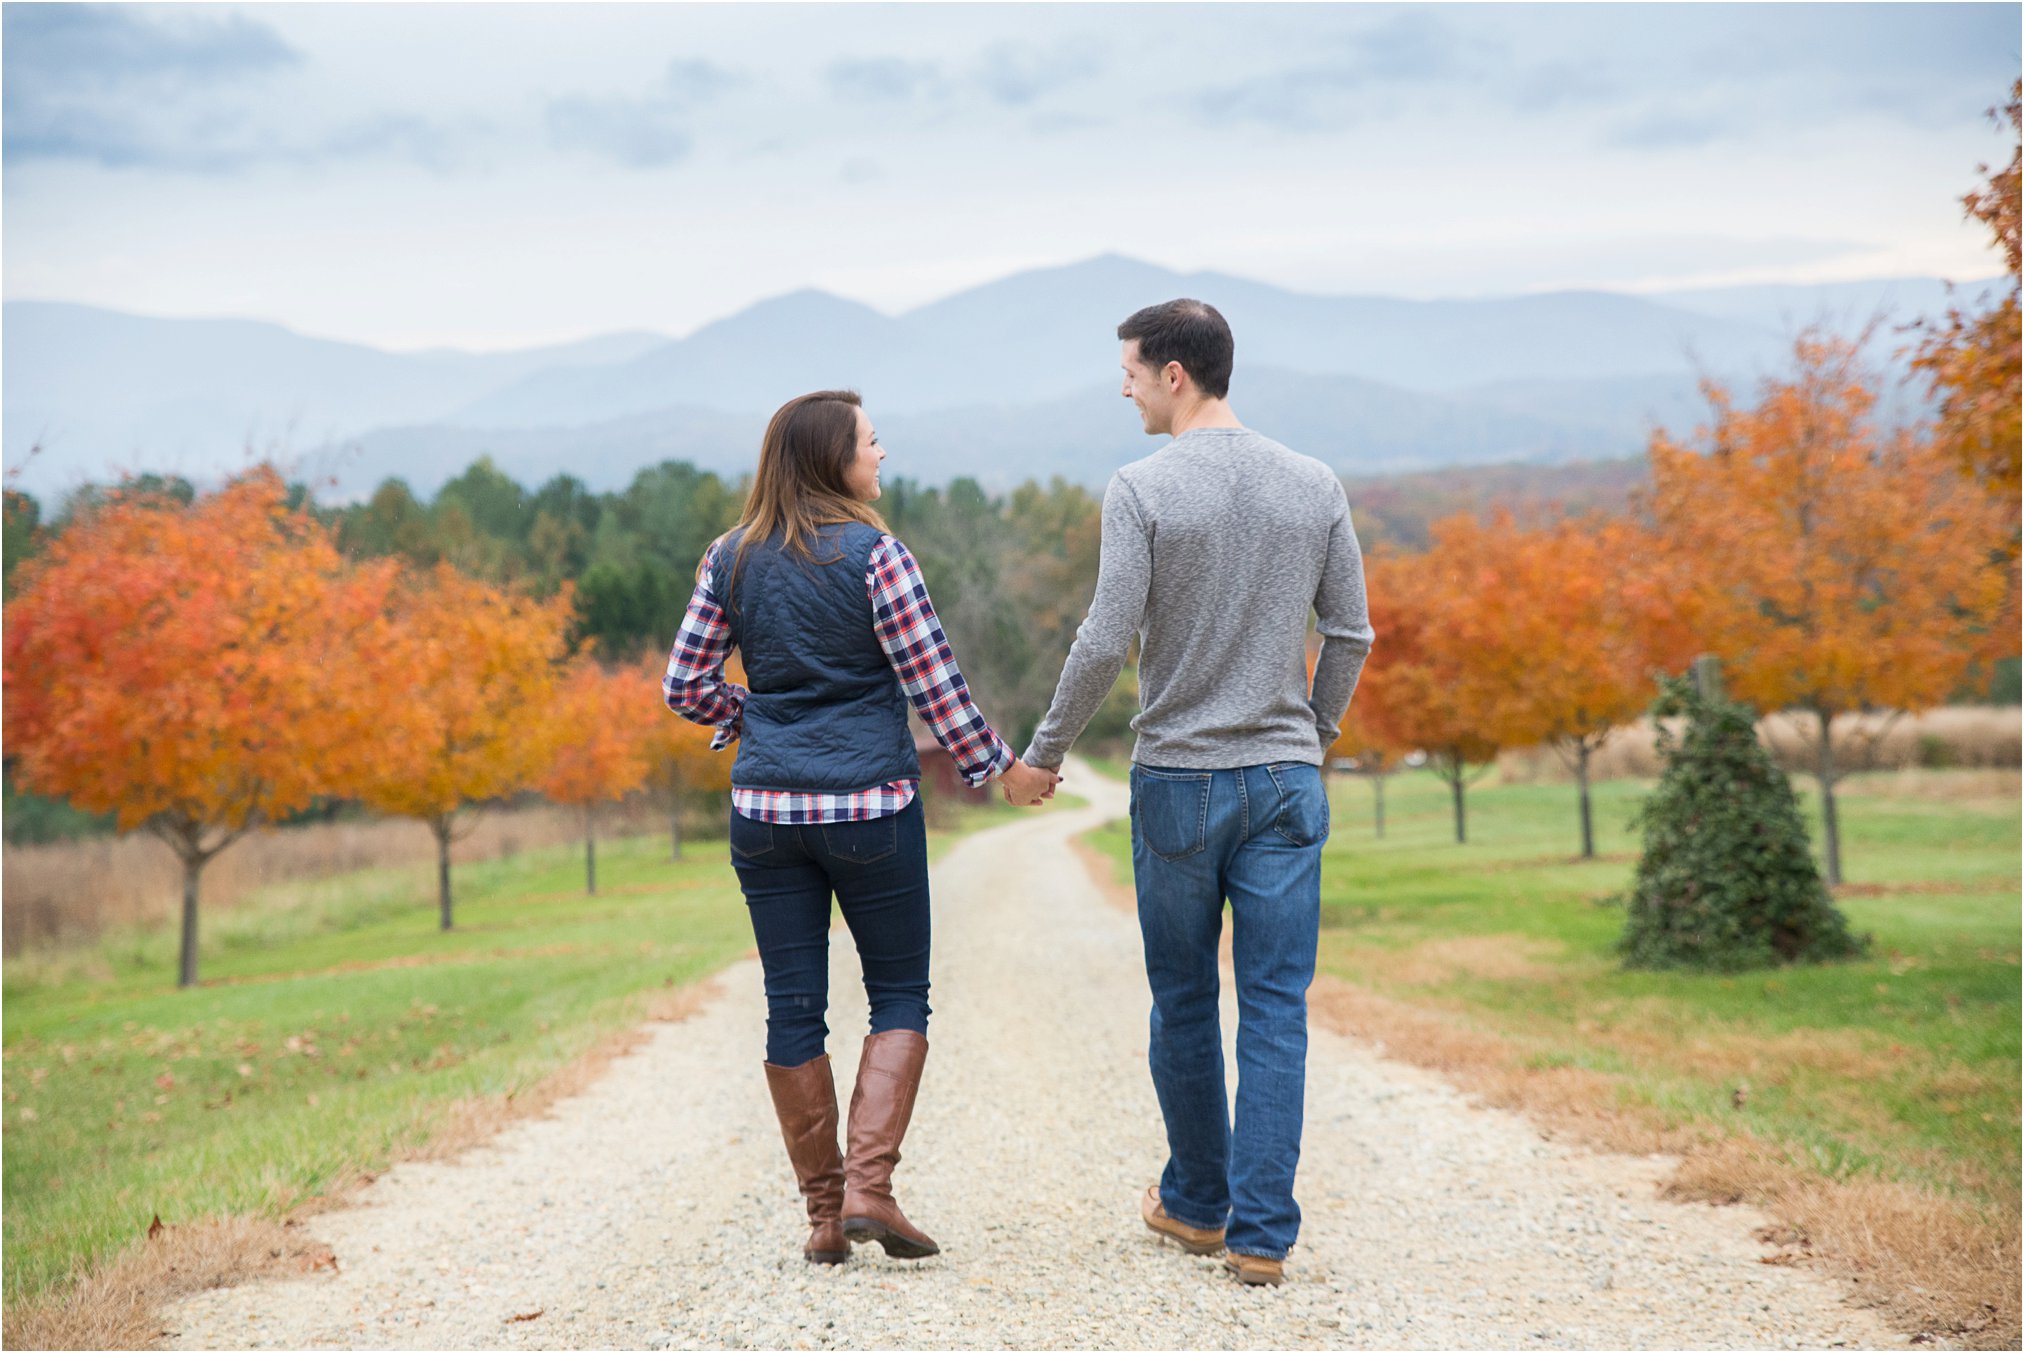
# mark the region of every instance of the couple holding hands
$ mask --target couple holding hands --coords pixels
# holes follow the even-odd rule
[[[1224,317],[1203,301],[1177,300],[1140,310],[1119,326],[1124,385],[1148,432],[1174,440],[1114,474],[1103,497],[1098,585],[1049,707],[1022,759],[974,706],[912,556],[874,510],[885,452],[855,393],[829,390],[792,399],[771,418],[741,522],[707,551],[663,681],[666,703],[685,718],[717,728],[716,749],[737,741],[729,846],[761,955],[767,1004],[765,1075],[810,1221],[809,1262],[843,1263],[853,1242],[876,1242],[898,1259],[935,1255],[939,1246],[901,1212],[891,1187],[928,1049],[930,912],[926,846],[909,709],[920,715],[971,786],[997,779],[1010,802],[1028,806],[1052,795],[1065,753],[1105,699],[1137,637],[1141,696],[1131,774],[1132,853],[1152,1008],[1148,1059],[1171,1150],[1162,1176],[1138,1202],[1145,1225],[1198,1254],[1219,1252],[1242,1282],[1277,1285],[1301,1220],[1292,1192],[1302,1133],[1308,991],[1318,946],[1320,858],[1330,819],[1320,771],[1371,645],[1361,557],[1343,487],[1331,469],[1244,428],[1226,402],[1235,346]],[[825,1049],[832,895],[858,949],[871,1016],[840,1143],[838,1098]],[[1231,909],[1240,1018],[1234,1126],[1226,1096],[1219,1014],[1219,952],[1225,902]],[[741,652],[749,687],[728,683],[722,668],[733,647]],[[1306,659],[1310,614],[1322,640],[1310,681]]]

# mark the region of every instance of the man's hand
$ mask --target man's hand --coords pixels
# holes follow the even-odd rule
[[[1054,772],[1030,766],[1016,759],[1013,765],[999,777],[999,782],[1006,801],[1014,806],[1032,806],[1053,796],[1054,790],[1061,777]]]

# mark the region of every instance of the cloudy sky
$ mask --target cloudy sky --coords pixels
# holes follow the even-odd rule
[[[2020,69],[2019,4],[1801,5],[654,5],[326,4],[117,6],[7,3],[4,17],[4,295],[78,301],[148,314],[268,318],[308,333],[396,347],[511,347],[633,327],[679,334],[766,296],[815,285],[893,312],[1011,272],[1115,251],[1175,268],[1218,268],[1304,290],[1425,297],[1926,275],[1979,279],[2001,269],[1957,199],[2008,147],[1984,116]]]

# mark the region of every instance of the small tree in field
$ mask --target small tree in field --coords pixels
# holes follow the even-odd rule
[[[249,830],[325,795],[344,793],[360,774],[388,695],[375,686],[373,645],[393,576],[392,565],[347,569],[321,523],[287,505],[287,488],[273,469],[264,467],[191,504],[158,492],[120,491],[89,508],[38,556],[22,565],[5,616],[6,747],[24,786],[96,813],[115,813],[120,830],[147,829],[172,847],[183,866],[179,985],[197,983],[200,875],[209,861]]]
[[[1375,555],[1369,563],[1371,622],[1379,637],[1353,702],[1365,699],[1362,681],[1371,682],[1370,696],[1393,740],[1426,752],[1428,768],[1451,788],[1457,843],[1466,843],[1466,786],[1488,770],[1511,732],[1525,733],[1513,727],[1508,692],[1500,688],[1489,670],[1475,660],[1470,637],[1482,626],[1481,611],[1496,600],[1476,593],[1472,566],[1465,553],[1453,547],[1452,523],[1436,524],[1434,548],[1418,556]]]
[[[1476,607],[1477,623],[1466,637],[1473,668],[1490,675],[1501,692],[1514,742],[1520,729],[1547,743],[1574,774],[1578,788],[1581,858],[1595,858],[1589,763],[1617,728],[1636,719],[1648,700],[1650,657],[1638,611],[1652,600],[1631,567],[1641,551],[1631,525],[1594,516],[1561,522],[1546,530],[1522,530],[1501,510],[1487,525],[1459,522],[1448,526],[1444,545],[1475,563],[1474,594],[1490,604]]]
[[[1628,902],[1628,919],[1619,947],[1629,967],[1732,970],[1857,957],[1868,943],[1853,936],[1820,878],[1790,782],[1758,740],[1750,707],[1698,693],[1690,680],[1666,678],[1652,712],[1665,768],[1658,785],[1639,810],[1644,846]],[[1661,720],[1684,714],[1686,727],[1677,740]]]
[[[714,730],[679,717],[665,707],[660,687],[667,663],[660,657],[649,655],[628,698],[644,705],[650,718],[645,735],[649,768],[646,782],[667,799],[670,817],[671,855],[676,862],[682,859],[682,811],[687,795],[730,791],[733,750],[711,751]],[[744,679],[735,654],[726,666],[726,677],[741,684]]]
[[[571,664],[550,707],[552,759],[538,786],[551,801],[581,807],[585,830],[587,894],[596,895],[595,815],[598,804],[618,801],[645,783],[650,767],[649,737],[661,719],[641,695],[637,678],[631,671],[608,673],[587,653]]]
[[[505,796],[530,787],[549,763],[553,723],[549,716],[572,603],[568,587],[545,603],[477,581],[444,564],[408,582],[396,602],[387,665],[391,704],[373,739],[374,762],[358,796],[379,812],[421,819],[437,840],[440,927],[452,929],[450,854],[458,812],[471,803]]]

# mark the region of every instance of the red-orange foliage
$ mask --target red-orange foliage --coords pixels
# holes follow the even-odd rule
[[[2011,281],[2008,294],[1985,314],[1971,317],[1950,306],[1945,327],[1930,335],[1913,365],[1931,376],[1932,392],[1940,398],[1939,443],[1965,472],[1981,480],[2014,510],[2020,486],[2020,181],[2024,160],[2014,148],[2008,167],[1995,171],[1979,166],[1989,177],[1986,185],[1963,196],[1964,215],[1987,225],[1994,243],[2002,250]],[[2001,114],[2015,135],[2020,129],[2020,80]]]
[[[1454,799],[1457,841],[1466,839],[1464,791],[1467,783],[1489,765],[1511,733],[1509,702],[1490,674],[1473,660],[1469,638],[1485,624],[1479,612],[1496,602],[1477,589],[1474,563],[1443,543],[1443,524],[1437,524],[1435,546],[1422,555],[1400,556],[1381,550],[1367,562],[1367,582],[1372,626],[1378,637],[1351,707],[1365,705],[1358,718],[1369,720],[1397,745],[1410,745],[1427,754],[1429,768],[1450,785]]]
[[[394,606],[383,669],[387,699],[374,743],[377,756],[358,796],[380,812],[423,819],[438,838],[440,925],[447,930],[452,924],[449,853],[456,813],[466,805],[531,788],[549,766],[556,728],[551,716],[567,629],[573,618],[571,590],[567,587],[545,602],[474,580],[444,564],[407,581]]]
[[[18,571],[18,593],[5,609],[6,749],[24,786],[157,834],[177,852],[185,871],[180,983],[197,982],[197,907],[201,868],[247,829],[355,786],[380,721],[371,644],[392,578],[391,565],[348,569],[321,523],[287,505],[287,488],[272,468],[262,467],[187,507],[168,496],[127,492],[89,510]]]
[[[1598,516],[1564,520],[1547,529],[1521,530],[1500,510],[1487,524],[1460,517],[1436,525],[1436,550],[1468,565],[1459,638],[1473,679],[1485,682],[1476,698],[1494,711],[1500,738],[1512,744],[1542,742],[1552,745],[1575,773],[1579,790],[1582,855],[1594,854],[1587,764],[1614,729],[1634,720],[1653,696],[1651,638],[1662,603],[1636,574],[1643,543],[1630,524]]]
[[[645,783],[651,764],[650,738],[665,720],[641,696],[637,674],[629,669],[609,674],[587,653],[570,664],[548,709],[552,757],[539,785],[543,794],[555,802],[580,806],[584,810],[587,892],[595,895],[595,807],[600,803],[618,801]]]
[[[1720,386],[1705,387],[1715,415],[1707,454],[1657,433],[1650,447],[1653,485],[1643,504],[1654,521],[1670,584],[1708,649],[1724,657],[1732,694],[1764,710],[1801,709],[1817,718],[1818,773],[1825,799],[1829,882],[1841,881],[1832,785],[1839,776],[1831,737],[1836,717],[1864,709],[1915,711],[1940,703],[1954,690],[2004,614],[2012,566],[2003,557],[2011,510],[1954,472],[1947,453],[1907,433],[1881,435],[1869,420],[1874,399],[1848,343],[1808,335],[1796,343],[1796,370],[1790,379],[1765,383],[1756,406],[1739,410]]]

